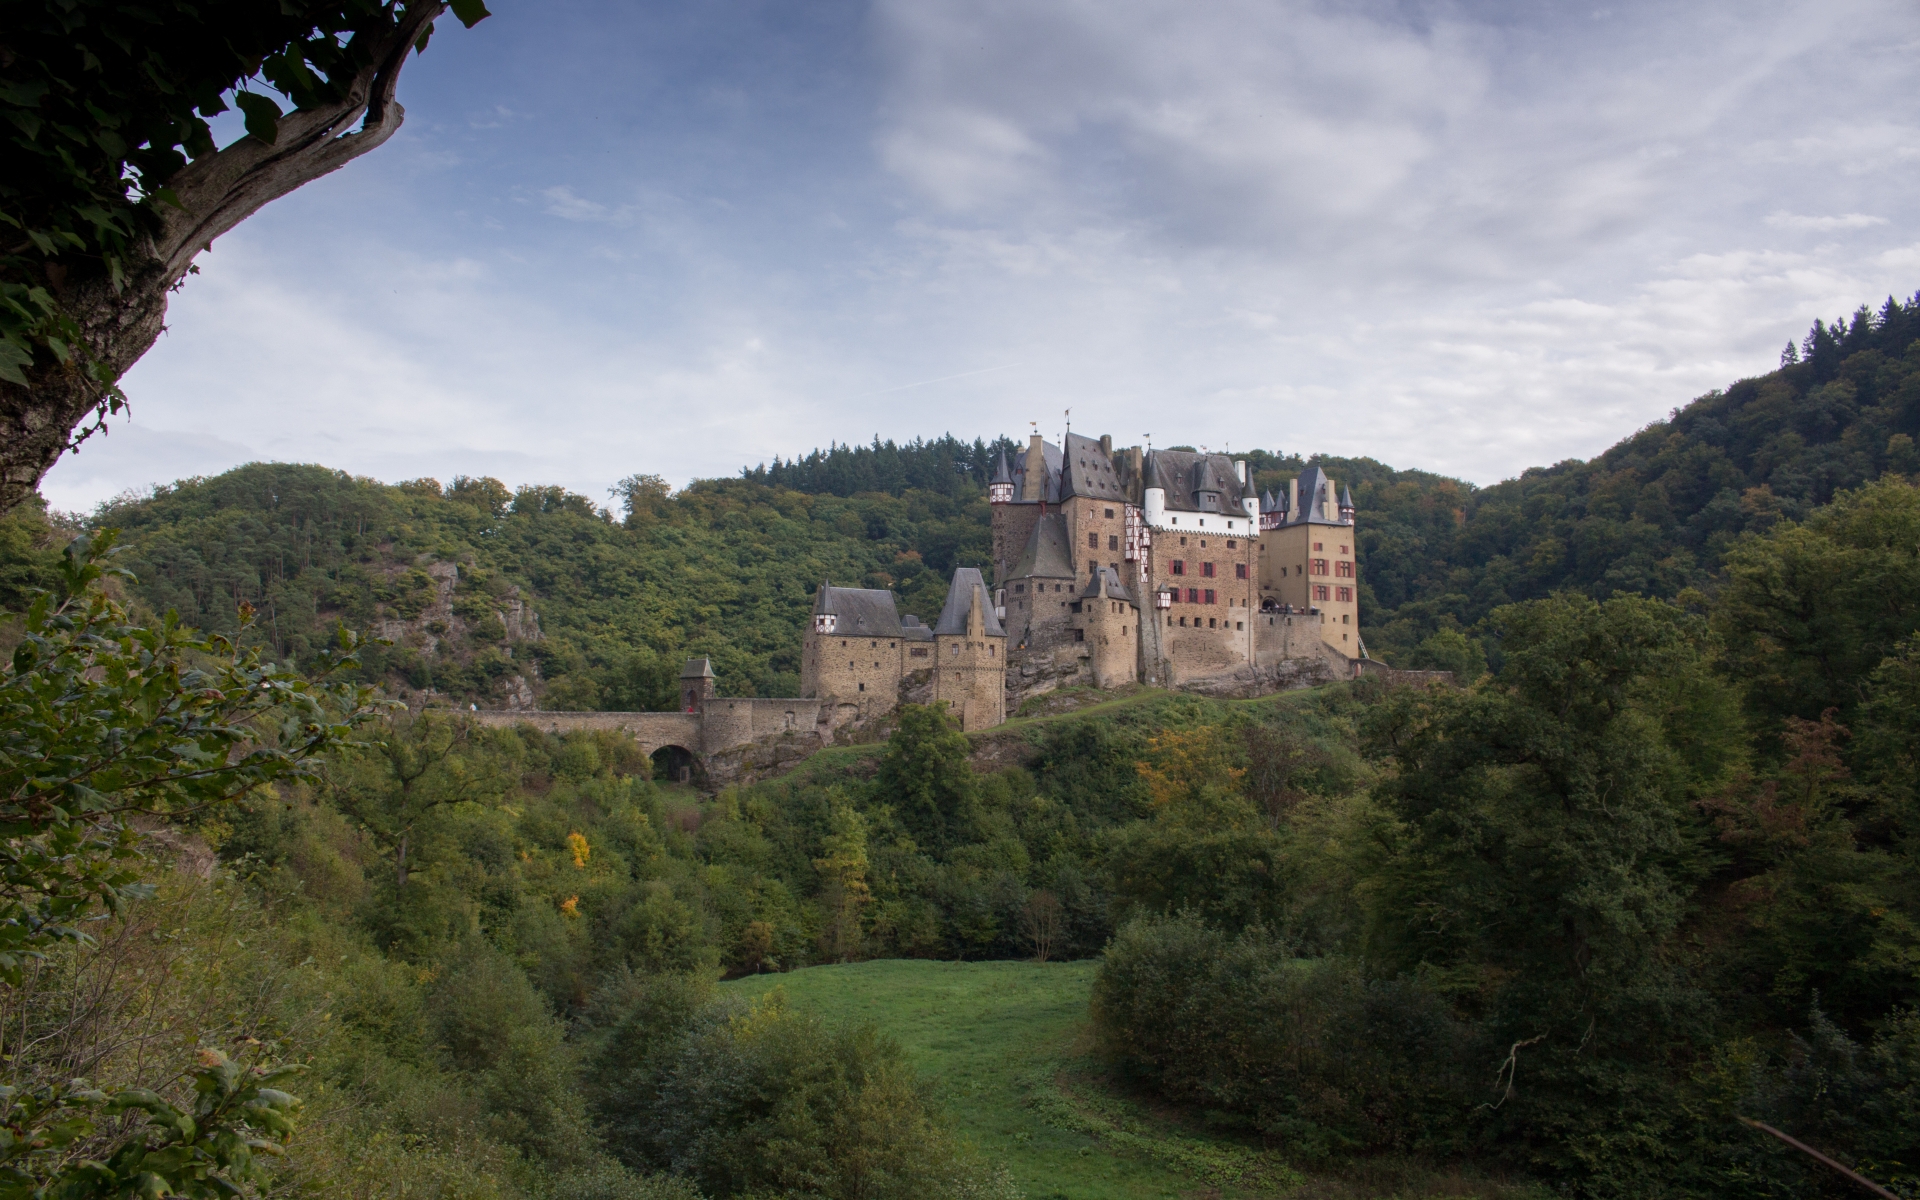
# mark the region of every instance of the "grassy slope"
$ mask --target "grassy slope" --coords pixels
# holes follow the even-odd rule
[[[841,1018],[873,1022],[900,1042],[918,1068],[937,1078],[941,1095],[962,1133],[990,1156],[1005,1162],[1022,1189],[1035,1200],[1059,1194],[1078,1200],[1140,1200],[1177,1195],[1208,1187],[1208,1180],[1142,1148],[1116,1147],[1089,1132],[1055,1128],[1029,1103],[1033,1090],[1046,1089],[1049,1064],[1072,1064],[1083,1025],[1088,992],[1097,963],[955,962],[884,960],[744,978],[723,986],[743,994],[758,995],[781,987],[796,1004],[816,1006]]]
[[[780,988],[790,1001],[845,1020],[871,1022],[901,1043],[915,1067],[932,1076],[960,1134],[1007,1167],[1030,1200],[1140,1200],[1181,1197],[1359,1200],[1363,1197],[1538,1197],[1530,1190],[1401,1163],[1368,1163],[1347,1179],[1307,1178],[1252,1145],[1184,1124],[1172,1114],[1125,1100],[1103,1081],[1085,1046],[1085,1006],[1098,962],[1049,963],[883,960],[743,978],[721,985],[735,994],[757,997]]]

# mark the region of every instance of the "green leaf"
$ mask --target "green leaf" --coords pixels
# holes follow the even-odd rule
[[[450,0],[449,8],[465,27],[471,28],[480,21],[491,15],[481,0]]]
[[[0,84],[0,101],[25,107],[36,107],[49,88],[48,82],[40,81],[24,81]]]
[[[32,364],[32,355],[10,340],[0,340],[0,379],[23,387],[29,385],[22,369]]]
[[[238,92],[235,97],[236,104],[245,115],[245,127],[250,135],[270,145],[277,141],[277,124],[282,112],[276,103],[267,97],[251,92]]]

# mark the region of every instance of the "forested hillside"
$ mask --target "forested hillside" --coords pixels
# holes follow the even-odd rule
[[[228,629],[242,600],[263,614],[255,635],[300,662],[337,626],[411,619],[417,628],[366,655],[367,671],[395,687],[496,704],[524,677],[549,707],[671,708],[674,674],[685,655],[711,654],[725,694],[789,694],[797,690],[799,633],[817,581],[897,589],[904,609],[931,618],[953,566],[986,564],[989,540],[983,478],[1009,442],[942,439],[828,448],[673,492],[660,479],[635,476],[620,485],[614,511],[551,486],[510,489],[494,479],[419,480],[390,486],[314,466],[255,464],[104,507],[85,523],[123,529],[138,599],[209,629]],[[1357,498],[1363,631],[1373,655],[1397,665],[1476,671],[1499,652],[1477,626],[1499,604],[1569,589],[1600,599],[1620,591],[1668,598],[1711,585],[1728,549],[1743,533],[1764,531],[1884,472],[1920,471],[1920,297],[1814,328],[1777,371],[1706,395],[1588,461],[1568,461],[1486,488],[1365,458],[1317,458]],[[545,636],[535,643],[511,639],[494,616],[509,595],[529,603]],[[1257,449],[1248,453],[1260,487],[1282,488],[1306,459]],[[433,562],[460,565],[451,622],[421,617],[434,600]]]
[[[671,498],[658,480],[631,480],[623,497],[624,519],[558,488],[509,489],[492,479],[422,480],[391,486],[314,466],[255,464],[209,479],[188,480],[95,513],[91,524],[123,530],[134,595],[156,611],[177,610],[184,620],[214,630],[232,629],[238,603],[251,603],[261,616],[252,634],[302,663],[342,624],[370,630],[381,620],[420,621],[435,599],[436,579],[424,569],[437,562],[459,565],[451,616],[364,652],[366,672],[398,689],[431,689],[461,700],[498,702],[515,676],[528,676],[551,706],[579,708],[671,708],[683,656],[712,655],[724,695],[797,695],[799,630],[818,582],[899,589],[905,610],[936,617],[952,567],[984,564],[988,542],[985,505],[976,493],[810,495],[737,480],[704,481]],[[516,588],[540,621],[540,640],[511,639],[496,615]]]

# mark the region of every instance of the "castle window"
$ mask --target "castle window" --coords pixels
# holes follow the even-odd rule
[[[1216,618],[1208,618],[1208,628],[1216,628]]]
[[[1199,546],[1204,549],[1207,545],[1206,540],[1203,539],[1199,541]]]
[[[1106,508],[1104,511],[1104,517],[1111,520],[1115,515],[1115,510],[1111,508]]]
[[[1180,545],[1184,546],[1187,544],[1187,540],[1184,536],[1180,540]]]
[[[864,682],[858,683],[858,691],[863,692],[865,691],[865,686]]]
[[[1350,561],[1339,561],[1334,564],[1334,574],[1339,577],[1354,578],[1354,563]]]
[[[1024,583],[1016,583],[1014,586],[1014,591],[1018,594],[1025,592],[1026,586]]]
[[[1216,593],[1214,589],[1206,589],[1204,595],[1204,602],[1207,604],[1216,604]]]
[[[1187,603],[1200,603],[1200,590],[1195,588],[1187,588]]]
[[[845,648],[850,644],[847,640],[842,640],[842,647]]]
[[[1215,563],[1209,561],[1201,564],[1201,576],[1210,578],[1215,576]]]
[[[1236,622],[1235,625],[1236,630],[1244,630],[1244,622]]]
[[[1314,551],[1318,552],[1323,550],[1323,544],[1319,542],[1314,542],[1312,547]]]
[[[1320,601],[1328,601],[1329,597],[1330,588],[1326,585],[1313,585],[1313,599]]]
[[[1185,616],[1181,616],[1179,619],[1179,624],[1181,627],[1185,627],[1187,622]]]
[[[1342,544],[1339,548],[1339,553],[1346,556],[1350,551],[1349,546]]]
[[[1172,560],[1170,566],[1171,574],[1176,575],[1185,575],[1185,565],[1184,560]]]
[[[1321,576],[1325,576],[1329,574],[1328,563],[1327,559],[1316,558],[1311,561],[1312,574]]]
[[[987,647],[989,652],[989,657],[995,657],[995,651],[996,649],[990,642]]]
[[[1088,532],[1088,540],[1089,548],[1097,549],[1099,546],[1099,540],[1097,532]]]
[[[1077,643],[1085,641],[1085,630],[1077,628],[1073,630],[1073,640]]]
[[[1236,544],[1234,540],[1230,539],[1227,543],[1227,549],[1232,550],[1236,548]]]
[[[1117,535],[1109,535],[1107,548],[1111,551],[1119,549],[1119,539]],[[1109,516],[1111,516],[1111,510],[1109,510]]]
[[[1354,589],[1351,587],[1339,587],[1335,589],[1337,599],[1342,602],[1352,602],[1354,598]]]
[[[1236,578],[1244,580],[1248,578],[1248,565],[1245,563],[1235,563],[1236,573]]]
[[[896,648],[896,643],[889,641],[889,648]]]

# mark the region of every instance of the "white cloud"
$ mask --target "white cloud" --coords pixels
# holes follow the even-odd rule
[[[689,18],[697,48],[617,26],[626,8],[542,19],[509,11],[421,60],[405,140],[276,204],[224,240],[174,304],[170,334],[129,379],[143,454],[83,451],[48,482],[66,507],[246,455],[313,461],[386,478],[473,473],[568,485],[596,497],[633,470],[684,480],[841,440],[1024,432],[1031,420],[1154,440],[1364,454],[1489,482],[1534,464],[1591,454],[1701,392],[1773,366],[1783,341],[1866,300],[1920,288],[1909,68],[1920,17],[1895,0],[1613,5],[1604,20],[1551,6],[1147,0],[876,0],[859,54],[839,35]]]
[[[1867,229],[1888,224],[1887,220],[1882,217],[1858,213],[1852,213],[1835,216],[1810,216],[1779,212],[1768,214],[1766,224],[1771,228],[1820,232]]]

